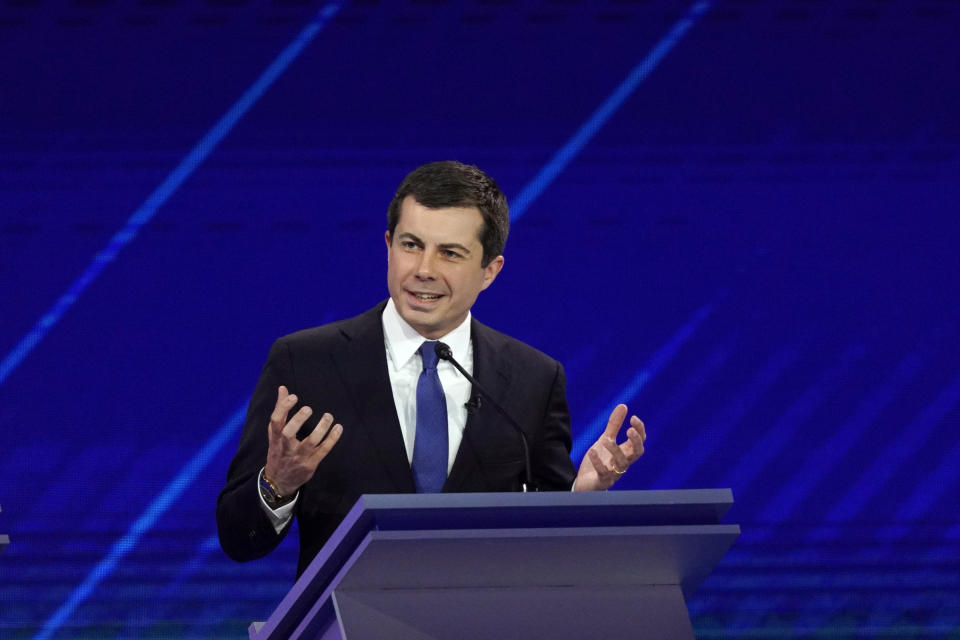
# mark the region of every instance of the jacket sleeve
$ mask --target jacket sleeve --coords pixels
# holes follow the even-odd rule
[[[278,387],[285,384],[291,393],[295,393],[294,376],[289,349],[281,338],[272,347],[250,401],[238,449],[228,469],[226,485],[218,497],[216,515],[219,539],[223,549],[233,560],[246,561],[265,556],[279,544],[290,528],[289,523],[278,535],[263,509],[259,495],[258,476],[266,461],[268,445],[268,429],[269,419],[275,405]]]
[[[542,490],[554,490],[569,491],[576,476],[576,470],[570,456],[572,442],[570,416],[565,393],[566,380],[562,365],[554,360],[555,369],[553,380],[544,410],[541,429],[531,446],[531,461],[534,476]]]

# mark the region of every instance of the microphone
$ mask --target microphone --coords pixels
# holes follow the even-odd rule
[[[477,413],[482,406],[481,397],[479,394],[476,394],[471,397],[464,405],[469,415],[473,415]]]
[[[496,401],[487,390],[456,361],[449,346],[442,342],[436,341],[434,349],[438,358],[449,362],[480,392],[467,403],[468,412],[471,412],[471,404],[475,410],[479,410],[481,403],[481,396],[486,396],[492,406],[516,431],[520,437],[524,454],[525,474],[526,481],[523,485],[523,492],[538,490],[533,481],[528,439],[519,425]]]

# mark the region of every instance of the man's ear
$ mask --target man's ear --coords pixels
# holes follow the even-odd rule
[[[388,250],[388,260],[389,258],[389,250],[391,246],[391,234],[389,230],[388,229],[385,233],[385,240],[386,246]]]
[[[492,284],[501,270],[504,264],[504,257],[501,255],[492,259],[484,269],[483,284],[481,290],[484,290]]]

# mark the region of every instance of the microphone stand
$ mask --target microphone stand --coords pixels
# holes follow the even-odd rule
[[[492,404],[495,409],[519,434],[522,444],[525,466],[525,477],[526,481],[522,486],[524,492],[533,491],[539,491],[533,480],[529,444],[526,435],[518,424],[499,404],[484,387],[454,359],[451,348],[443,342],[437,341],[434,348],[435,352],[439,359],[448,361]]]

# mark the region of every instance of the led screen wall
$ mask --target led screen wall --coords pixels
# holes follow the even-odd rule
[[[948,637],[960,633],[960,347],[958,323],[960,162],[960,6],[946,1],[755,2],[565,1],[314,2],[285,0],[96,2],[10,0],[0,4],[0,527],[13,541],[0,555],[0,636],[76,638],[244,637],[249,620],[265,618],[293,582],[296,546],[293,535],[268,559],[240,566],[225,558],[215,538],[214,504],[237,440],[243,409],[275,337],[362,312],[385,298],[385,211],[394,190],[409,169],[438,158],[475,163],[495,177],[511,200],[513,221],[504,271],[474,308],[475,317],[558,358],[566,367],[577,463],[614,405],[625,401],[648,424],[648,453],[617,486],[622,489],[732,487],[736,503],[727,520],[741,524],[743,536],[690,603],[698,637]]]

